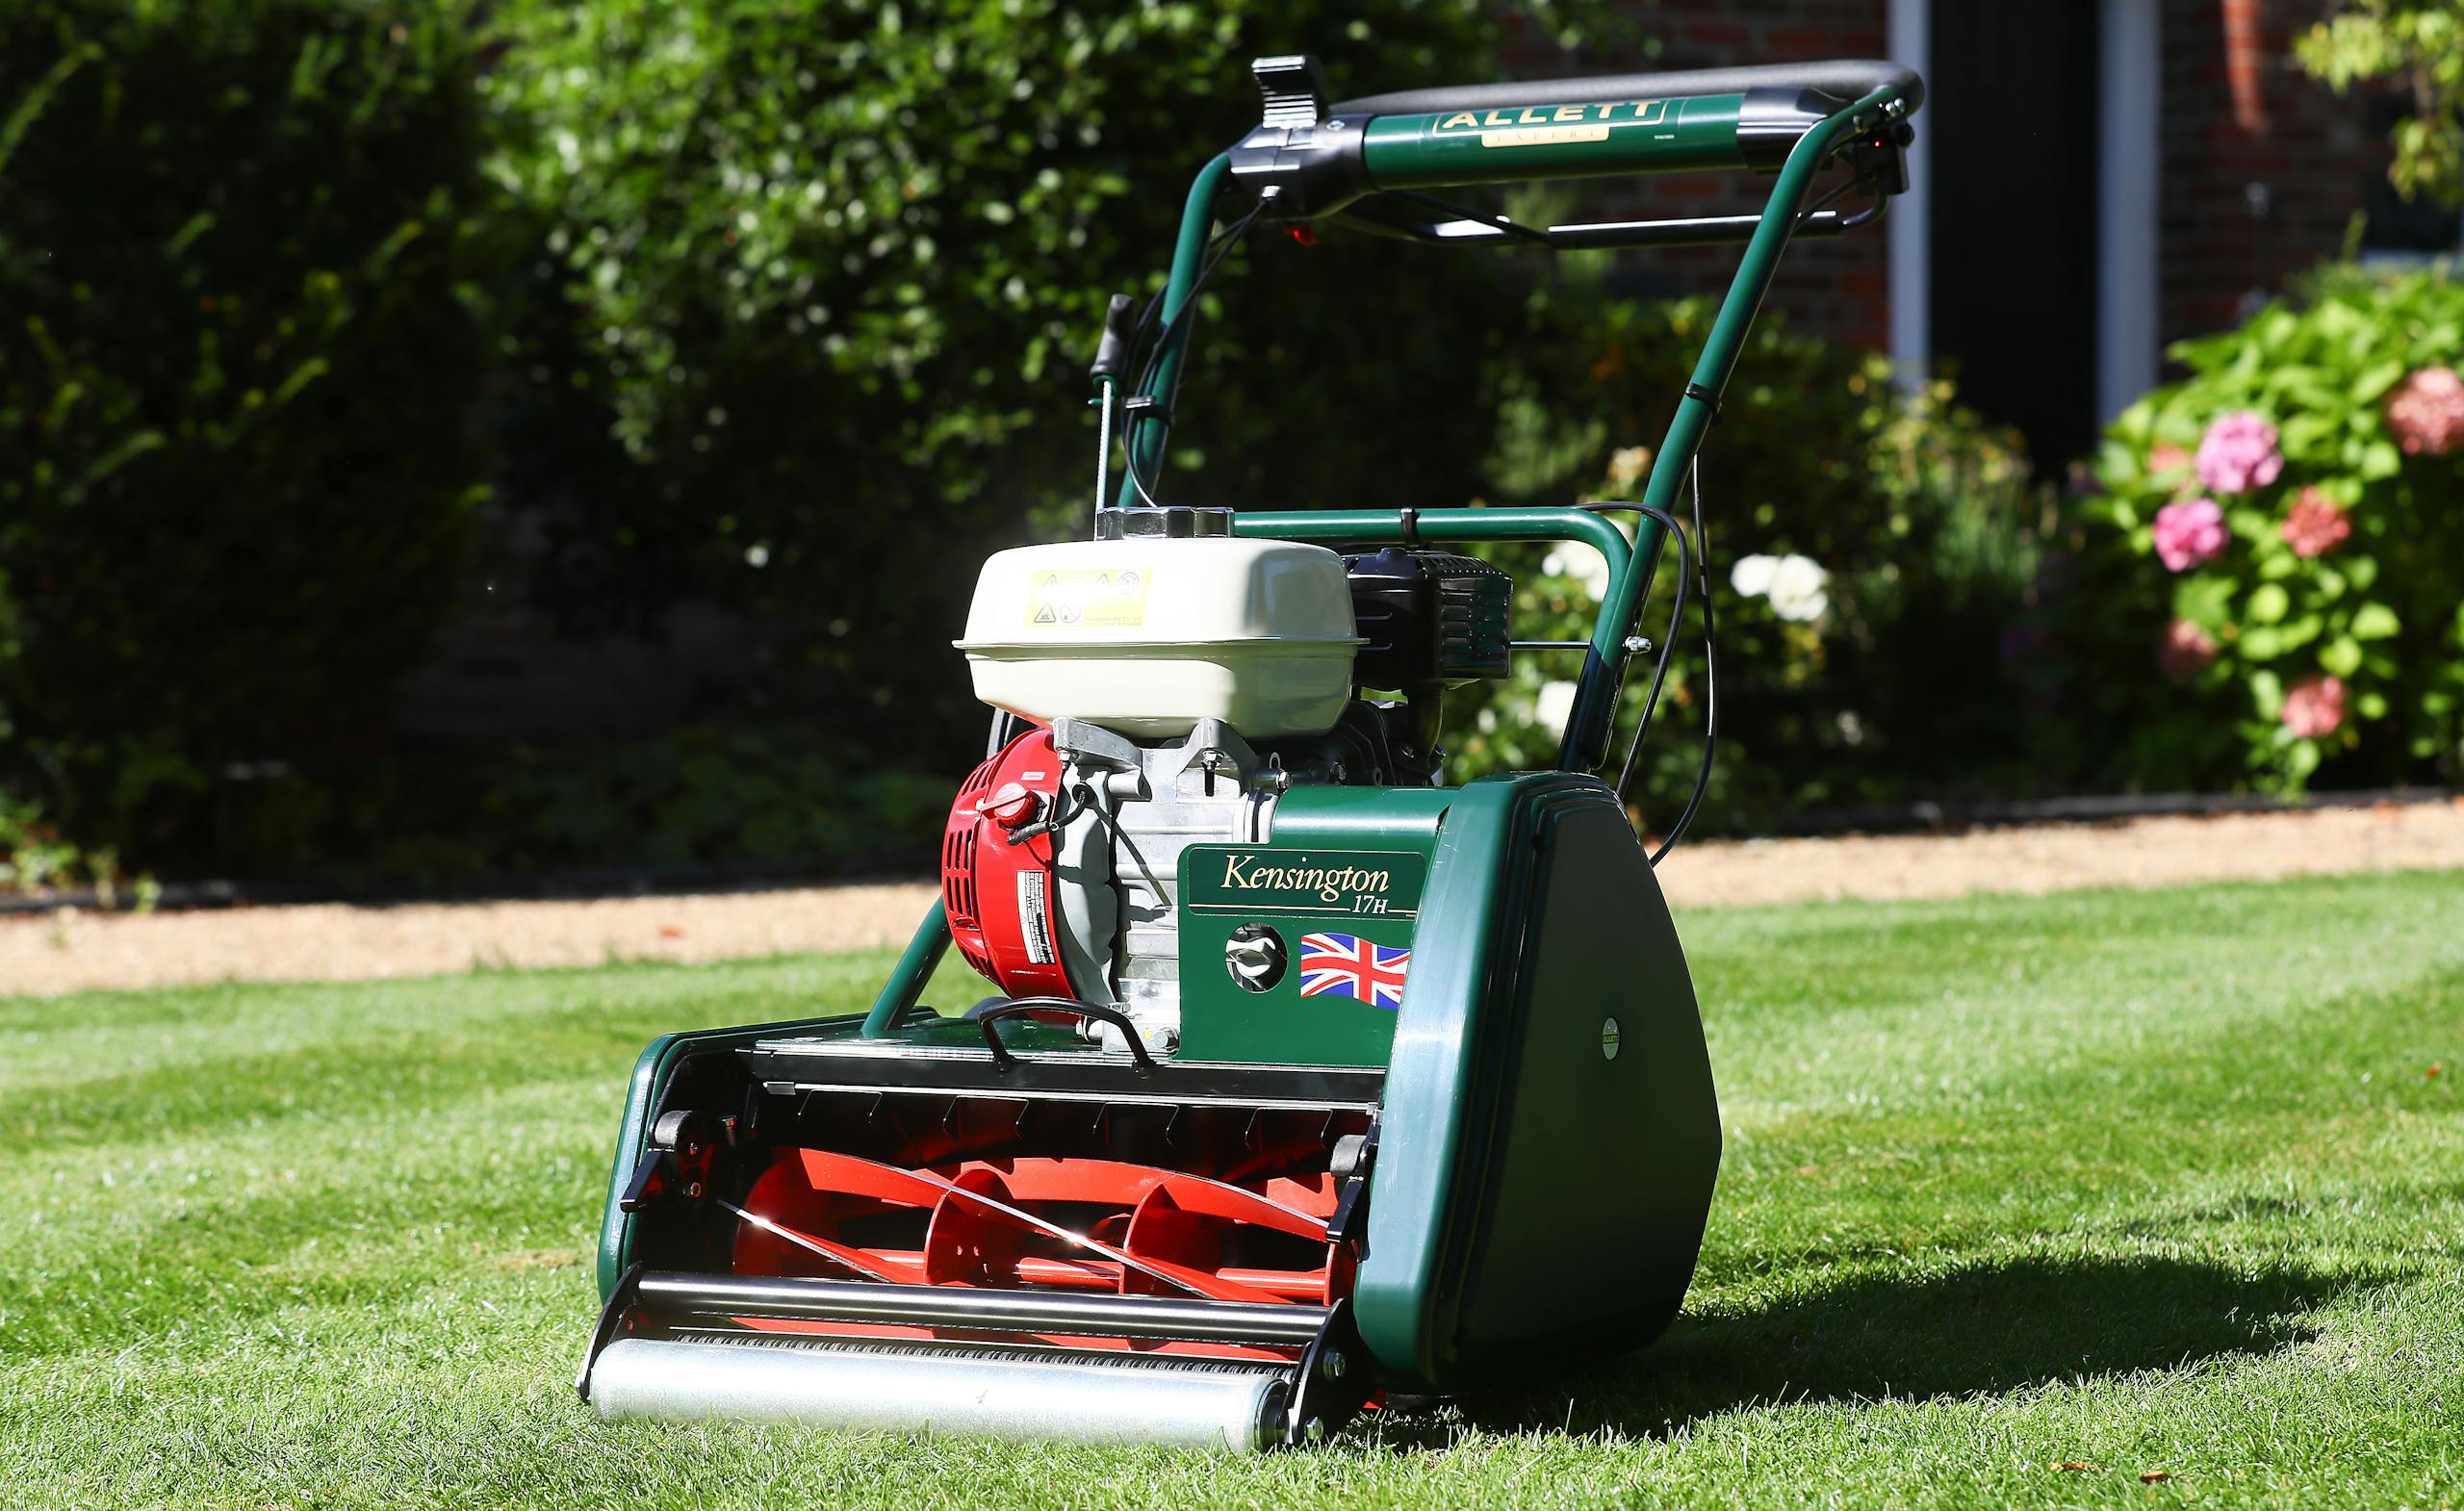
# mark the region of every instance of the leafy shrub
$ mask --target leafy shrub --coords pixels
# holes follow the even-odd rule
[[[2082,642],[2113,646],[2108,675],[2128,685],[2143,759],[2193,775],[2229,776],[2233,755],[2267,788],[2298,789],[2331,761],[2336,781],[2356,784],[2455,776],[2464,677],[2464,286],[2436,271],[2387,277],[2345,269],[2324,275],[2301,299],[2270,305],[2237,330],[2178,345],[2171,353],[2192,376],[2149,395],[2115,422],[2096,460],[2101,493],[2079,505],[2080,537],[2099,587],[2067,617],[2127,627],[2123,644],[2083,632]]]
[[[344,880],[433,884],[495,873],[727,861],[835,862],[913,867],[944,822],[952,784],[946,777],[885,767],[842,732],[815,727],[754,729],[696,725],[615,745],[578,759],[573,752],[522,746],[495,753],[489,761],[410,759],[401,764],[404,781],[387,805],[348,816],[365,827],[360,864]]]
[[[390,679],[423,652],[453,594],[480,474],[465,421],[488,353],[456,291],[480,266],[462,224],[482,199],[467,22],[454,7],[297,0],[21,0],[0,11],[0,788],[42,799],[63,830],[89,843],[164,847],[199,838],[197,807],[214,775],[231,761],[315,760],[378,729]]]
[[[86,883],[96,885],[108,894],[118,879],[116,855],[107,850],[90,854],[63,838],[44,819],[42,810],[32,803],[0,795],[0,893],[45,893]]]
[[[675,595],[705,595],[757,615],[783,649],[763,681],[771,710],[870,721],[879,757],[956,768],[980,718],[947,648],[984,552],[1044,527],[1081,529],[1093,439],[1084,371],[1109,294],[1159,287],[1191,176],[1257,118],[1248,60],[1305,45],[1322,50],[1337,92],[1492,77],[1506,32],[1563,7],[1489,8],[1464,0],[1182,0],[1131,7],[1035,0],[995,7],[754,0],[506,0],[491,16],[503,51],[486,85],[504,142],[493,171],[552,227],[547,255],[578,334],[528,369],[538,402],[592,409],[619,440],[622,466],[591,452],[593,486],[557,519],[611,595],[603,618],[639,622]],[[1307,249],[1264,237],[1226,265],[1209,295],[1167,493],[1188,501],[1266,507],[1448,499],[1477,470],[1483,430],[1481,374],[1513,299],[1503,264],[1355,239]]]
[[[1993,431],[1958,404],[1944,382],[1904,398],[1882,357],[1794,334],[1767,317],[1752,337],[1699,463],[1719,616],[1721,752],[1701,826],[1737,830],[1794,807],[2015,790],[2038,779],[2027,734],[2010,711],[2024,696],[2008,631],[2023,615],[2036,566],[2040,502],[2015,436]],[[1516,380],[1492,477],[1503,497],[1552,501],[1639,497],[1651,459],[1715,311],[1707,300],[1651,303],[1603,297],[1577,283],[1540,296],[1561,343]],[[1579,658],[1522,654],[1509,683],[1457,694],[1453,776],[1552,763]],[[1690,605],[1636,788],[1653,821],[1670,822],[1694,783],[1703,716],[1698,610]],[[1518,632],[1529,638],[1587,638],[1604,576],[1592,551],[1516,551]],[[1641,625],[1655,644],[1665,636],[1679,556],[1670,546]],[[1648,691],[1650,658],[1639,657],[1630,672],[1619,733],[1630,732]]]

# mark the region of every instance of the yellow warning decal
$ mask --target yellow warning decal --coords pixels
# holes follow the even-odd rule
[[[1025,605],[1025,624],[1029,628],[1134,627],[1144,626],[1152,571],[1143,567],[1098,570],[1035,569]]]

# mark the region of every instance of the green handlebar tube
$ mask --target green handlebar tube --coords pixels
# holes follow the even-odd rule
[[[1748,165],[1736,132],[1746,96],[1735,94],[1680,99],[1641,99],[1463,111],[1371,118],[1365,130],[1364,158],[1370,178],[1379,190],[1419,189],[1655,171],[1742,168]]]

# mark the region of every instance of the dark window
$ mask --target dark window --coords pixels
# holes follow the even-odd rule
[[[1939,4],[1933,7],[1928,98],[1916,128],[1929,133],[1932,346],[1939,366],[1959,382],[1963,398],[1988,417],[2019,427],[2040,471],[2056,471],[2092,445],[2095,436],[2096,232],[2096,6]]]

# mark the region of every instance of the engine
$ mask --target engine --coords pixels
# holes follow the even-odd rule
[[[1009,550],[987,560],[962,641],[979,697],[1004,713],[1014,729],[956,794],[940,849],[941,887],[953,939],[967,962],[1013,998],[1048,997],[1093,1004],[1127,1015],[1150,1050],[1169,1052],[1179,1039],[1178,876],[1181,853],[1191,845],[1268,842],[1279,798],[1297,784],[1427,786],[1438,779],[1439,705],[1446,688],[1505,674],[1511,579],[1486,563],[1439,551],[1393,549],[1349,557],[1307,543],[1233,539],[1223,510],[1105,510],[1094,541]],[[1238,980],[1270,986],[1287,965],[1271,934],[1226,960]],[[1118,1037],[1112,1026],[1068,1014],[1092,1037]]]

